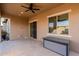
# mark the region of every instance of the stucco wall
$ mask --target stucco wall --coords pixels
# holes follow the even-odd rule
[[[49,10],[46,12],[44,12],[34,16],[35,17],[30,18],[29,21],[32,21],[36,19],[37,21],[37,39],[40,40],[44,40],[42,38],[46,36],[48,32],[48,21],[47,16],[49,16],[63,11],[70,10],[71,8],[71,12],[69,14],[69,21],[70,21],[69,25],[70,29],[69,28],[70,32],[69,30],[69,35],[73,37],[70,38],[71,42],[70,43],[70,48],[75,51],[78,52],[79,52],[79,4],[64,4],[62,5],[57,7],[53,9]],[[30,31],[29,32],[29,38],[30,36]],[[30,26],[29,29],[30,30]],[[29,23],[28,22],[28,24],[29,24]]]
[[[2,16],[5,17],[10,18],[10,35],[11,33],[10,37],[11,39],[9,40],[19,39],[23,39],[27,38],[27,19],[26,18],[22,18],[11,15],[5,14]]]
[[[1,40],[1,25],[0,27],[0,42]],[[1,9],[0,11],[0,19],[1,17]]]

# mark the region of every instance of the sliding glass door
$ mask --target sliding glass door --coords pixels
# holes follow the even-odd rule
[[[30,36],[36,39],[37,37],[37,22],[34,22],[30,23]]]

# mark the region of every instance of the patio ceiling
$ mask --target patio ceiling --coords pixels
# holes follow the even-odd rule
[[[48,10],[52,8],[54,8],[62,4],[56,3],[34,3],[34,7],[37,8],[41,9],[38,11],[35,12],[37,13],[33,13],[29,11],[27,12],[25,12],[26,9],[20,6],[23,5],[28,6],[28,2],[27,4],[19,3],[5,3],[3,4],[2,5],[2,12],[6,14],[9,14],[22,17],[28,17],[33,16],[37,14],[41,13]]]

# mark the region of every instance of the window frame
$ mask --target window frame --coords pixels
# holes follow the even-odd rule
[[[71,37],[70,34],[70,19],[69,14],[70,16],[71,9],[61,12],[57,13],[47,16],[48,22],[48,34],[51,35],[60,36],[64,36]],[[58,19],[57,15],[58,16],[68,13],[68,17],[69,23],[68,35],[64,34],[51,33],[49,33],[49,18],[51,17],[55,17],[56,15],[56,23]]]

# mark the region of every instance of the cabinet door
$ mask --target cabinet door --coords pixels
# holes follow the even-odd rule
[[[50,50],[62,55],[65,55],[66,57],[67,53],[67,46],[62,44],[57,43],[45,40],[44,41],[44,47],[48,48]]]

